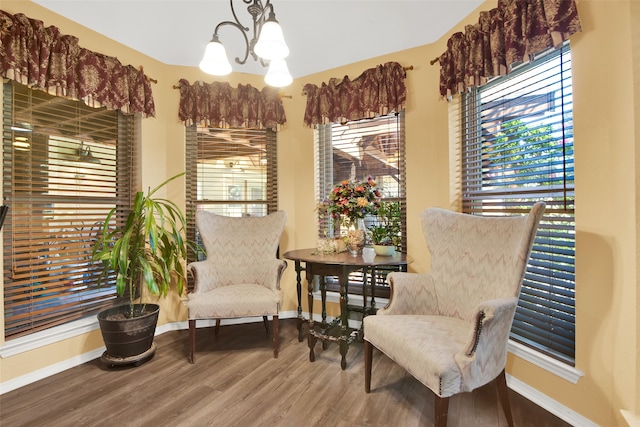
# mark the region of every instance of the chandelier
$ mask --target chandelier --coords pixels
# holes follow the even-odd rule
[[[238,18],[234,7],[233,0],[229,1],[234,21],[223,21],[216,26],[211,40],[207,46],[202,60],[199,65],[200,69],[205,73],[218,76],[228,75],[233,70],[227,56],[226,51],[219,39],[218,30],[226,25],[240,30],[246,45],[244,58],[235,57],[235,61],[239,64],[245,64],[248,59],[249,55],[264,66],[268,66],[268,70],[264,80],[269,86],[280,87],[288,86],[292,81],[285,59],[289,53],[289,49],[285,42],[282,30],[277,20],[270,0],[266,0],[265,4],[260,0],[241,0],[248,5],[247,10],[251,16],[253,23],[253,31],[249,40],[249,28],[241,24]]]

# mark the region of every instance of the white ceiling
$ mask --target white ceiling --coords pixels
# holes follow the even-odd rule
[[[272,0],[276,17],[280,23],[291,52],[287,60],[290,72],[296,78],[378,56],[432,43],[481,4],[481,0]],[[32,0],[40,5],[164,63],[174,65],[197,66],[217,24],[222,21],[233,20],[229,0]],[[244,56],[244,44],[242,34],[234,28],[226,27],[220,33],[220,39],[225,46],[235,71],[253,74],[264,74],[265,70],[259,63],[250,58],[245,65],[236,65],[232,58]],[[234,0],[234,6],[239,19],[248,27],[252,24],[244,0]]]

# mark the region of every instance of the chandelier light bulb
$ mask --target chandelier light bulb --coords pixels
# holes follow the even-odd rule
[[[281,27],[272,14],[266,22],[262,25],[257,43],[254,48],[254,52],[260,57],[267,60],[278,60],[286,58],[289,54],[289,49],[285,41]]]
[[[199,68],[205,73],[218,76],[222,76],[230,74],[232,70],[231,64],[229,63],[224,46],[220,42],[217,35],[214,35],[212,39],[207,45],[204,56],[199,65]]]
[[[293,79],[289,72],[288,67],[284,59],[278,59],[270,61],[269,67],[264,79],[267,84],[274,87],[286,87],[292,83]]]
[[[245,51],[244,56],[235,57],[235,62],[243,66],[251,56],[254,60],[259,60],[262,65],[269,64],[269,69],[264,81],[271,86],[282,87],[289,85],[293,80],[284,61],[289,54],[289,49],[284,39],[282,28],[276,19],[271,0],[242,0],[246,4],[250,4],[247,10],[251,16],[254,26],[246,26],[239,20],[234,7],[234,0],[229,0],[234,21],[222,21],[216,25],[212,38],[206,48],[204,56],[199,65],[201,70],[206,73],[218,76],[223,76],[233,72],[224,47],[220,42],[218,36],[219,29],[226,27],[234,28],[242,33],[245,44]],[[252,27],[254,32],[249,33]]]

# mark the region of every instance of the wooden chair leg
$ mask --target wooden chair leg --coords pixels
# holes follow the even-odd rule
[[[279,316],[274,314],[273,319],[273,332],[274,354],[274,358],[278,358],[279,348]]]
[[[504,411],[508,426],[514,427],[513,420],[508,394],[508,387],[507,387],[505,370],[503,369],[501,373],[496,377],[497,389],[499,398]]]
[[[365,392],[368,393],[370,392],[371,378],[372,363],[373,345],[369,342],[364,339],[364,352],[365,374]]]
[[[263,322],[267,335],[269,334],[268,318],[267,316],[263,316]]]
[[[448,411],[449,397],[440,397],[436,395],[435,398],[435,427],[446,427],[447,423]]]
[[[196,320],[190,318],[188,322],[189,326],[189,337],[190,355],[189,362],[192,364],[196,363],[195,362],[195,344],[196,324]]]
[[[214,335],[217,336],[218,336],[220,327],[220,324],[221,320],[220,319],[216,319],[216,322],[214,331]]]

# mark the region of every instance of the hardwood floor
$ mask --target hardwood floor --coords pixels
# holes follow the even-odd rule
[[[280,352],[278,360],[273,358],[271,340],[266,336],[262,322],[221,327],[219,336],[215,339],[212,328],[197,329],[196,364],[188,364],[188,331],[172,331],[156,337],[157,351],[152,359],[139,367],[125,366],[108,369],[97,359],[0,396],[0,424],[4,427],[31,426],[337,426],[433,426],[434,397],[431,392],[380,352],[374,350],[371,394],[364,393],[363,343],[352,344],[347,356],[347,370],[341,371],[338,346],[334,344],[323,350],[320,342],[316,347],[316,362],[309,363],[307,342],[298,343],[294,320],[280,320]],[[450,399],[448,426],[507,426],[493,382],[473,392],[456,396]],[[553,427],[569,425],[510,390],[515,426]]]

